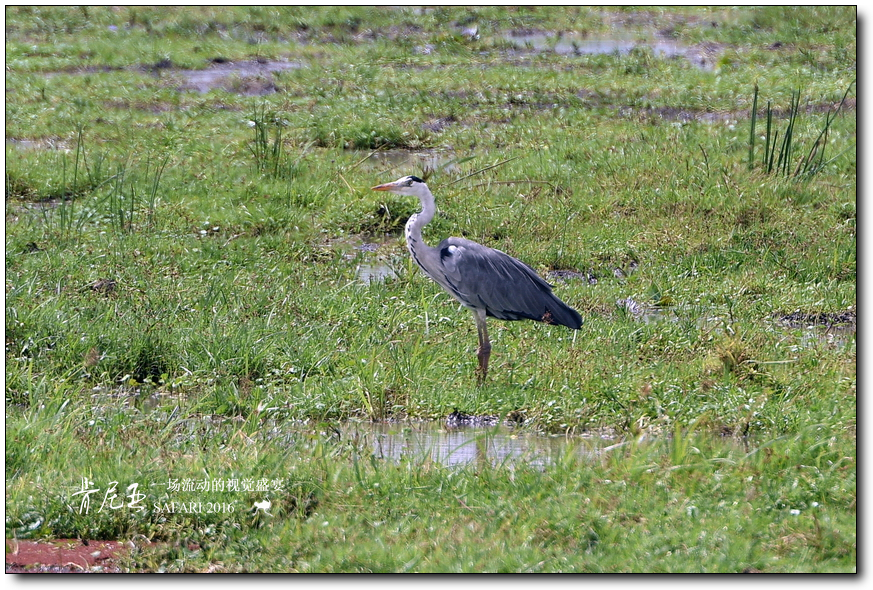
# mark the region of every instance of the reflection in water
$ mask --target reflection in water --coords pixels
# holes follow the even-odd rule
[[[403,424],[381,423],[349,425],[345,435],[360,439],[371,438],[373,454],[378,458],[398,461],[402,459],[414,461],[429,460],[448,466],[455,466],[471,464],[510,465],[522,463],[534,466],[543,467],[557,462],[568,452],[580,457],[594,457],[617,441],[602,436],[550,437],[521,432],[504,426],[484,427],[446,428],[442,423],[423,423]]]
[[[335,242],[330,246],[344,250],[343,257],[348,260],[358,262],[355,271],[355,278],[366,285],[391,279],[397,278],[397,274],[385,259],[390,257],[378,253],[383,246],[390,246],[397,241],[396,236],[384,235],[386,236],[370,236],[354,238]]]
[[[427,150],[420,151],[397,149],[375,151],[362,162],[362,168],[370,170],[376,170],[387,173],[396,169],[410,173],[427,170],[440,170],[451,173],[459,173],[460,169],[453,154]]]
[[[842,348],[854,344],[856,340],[857,316],[852,308],[846,311],[833,313],[819,312],[806,313],[799,311],[779,317],[779,326],[790,333],[797,334],[797,330],[801,330],[798,344],[803,348],[821,346],[836,348]]]
[[[619,309],[623,309],[635,319],[644,323],[650,323],[662,320],[669,317],[674,320],[679,319],[673,314],[668,317],[668,310],[662,307],[639,302],[629,297],[630,298],[617,300],[616,304]]]
[[[375,263],[367,263],[359,264],[356,270],[356,278],[368,286],[373,282],[380,282],[389,279],[396,278],[396,274],[391,267],[383,263],[373,262]]]
[[[800,346],[804,348],[823,346],[834,348],[842,348],[856,343],[856,325],[835,325],[833,326],[809,326],[804,329],[800,338]]]

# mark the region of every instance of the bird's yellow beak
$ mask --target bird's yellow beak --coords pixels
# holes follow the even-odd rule
[[[396,182],[391,182],[372,187],[372,190],[381,191],[387,191],[397,186]]]

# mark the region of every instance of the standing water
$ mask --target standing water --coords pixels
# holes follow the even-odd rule
[[[379,459],[394,460],[431,461],[448,466],[459,466],[485,463],[493,466],[523,464],[542,467],[557,463],[567,452],[582,457],[594,458],[618,443],[611,435],[602,434],[568,437],[552,437],[528,433],[504,426],[448,428],[445,424],[436,422],[418,423],[370,423],[348,424],[343,429],[343,437],[369,441],[373,454]]]
[[[626,54],[637,48],[650,49],[657,58],[685,58],[694,66],[704,70],[713,70],[714,62],[708,53],[712,53],[711,48],[695,47],[683,44],[671,39],[660,38],[655,34],[642,37],[623,32],[616,32],[606,37],[593,37],[576,33],[510,32],[502,37],[519,49],[528,49],[539,52],[549,51],[563,55]]]

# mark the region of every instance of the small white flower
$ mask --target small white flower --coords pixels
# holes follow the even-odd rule
[[[796,516],[800,514],[802,512],[798,509],[792,509],[788,512],[792,515]]]

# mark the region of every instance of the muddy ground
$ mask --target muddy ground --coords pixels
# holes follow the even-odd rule
[[[116,562],[132,548],[128,543],[116,541],[85,541],[73,539],[61,539],[45,541],[35,541],[6,539],[6,573],[122,573]]]

